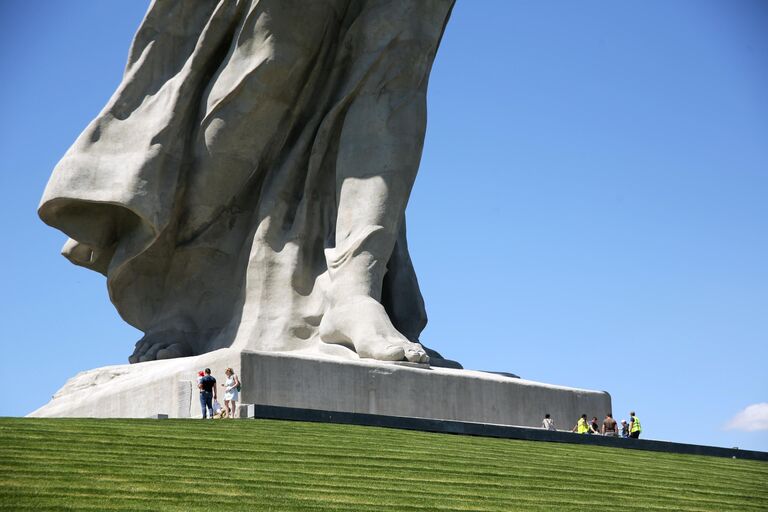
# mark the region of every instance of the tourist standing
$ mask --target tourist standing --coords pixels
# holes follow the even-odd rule
[[[580,434],[586,434],[589,432],[589,428],[586,414],[582,414],[578,421],[576,425],[571,431]]]
[[[637,418],[636,414],[633,410],[630,414],[631,415],[629,426],[629,437],[637,439],[640,435],[641,431],[642,431],[639,419]]]
[[[622,420],[621,423],[621,437],[624,438],[628,438],[629,436],[629,426],[626,420]]]
[[[234,372],[233,369],[228,367],[225,372],[227,379],[223,385],[225,389],[224,399],[226,411],[229,418],[234,420],[235,416],[236,405],[239,398],[239,393],[240,383],[239,379]]]
[[[552,431],[556,431],[557,430],[555,426],[554,422],[551,418],[549,413],[546,413],[544,419],[542,423],[542,428],[548,430]]]
[[[600,433],[600,428],[597,417],[593,417],[593,418],[589,426],[589,434],[594,434],[596,435]]]
[[[617,426],[617,422],[612,418],[612,413],[608,413],[605,418],[602,425],[601,431],[602,435],[616,437],[618,434]]]
[[[211,374],[210,368],[206,368],[204,371],[204,375],[200,380],[198,385],[200,392],[200,401],[202,412],[202,419],[206,419],[210,415],[211,420],[214,414],[213,407],[213,400],[217,400],[216,379]]]

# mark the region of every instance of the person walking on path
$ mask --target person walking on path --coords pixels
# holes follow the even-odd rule
[[[642,430],[641,427],[640,422],[636,415],[634,411],[629,413],[631,417],[629,425],[629,437],[638,439]]]
[[[225,371],[227,378],[224,384],[220,384],[225,388],[224,398],[227,415],[231,420],[235,418],[236,405],[239,398],[240,381],[234,372],[233,369],[228,367]]]
[[[542,428],[546,430],[555,431],[557,430],[555,426],[554,422],[551,418],[549,413],[546,413],[544,419],[542,423]]]
[[[582,414],[578,421],[576,425],[571,431],[580,434],[586,434],[589,432],[589,428],[586,414]]]
[[[618,434],[617,426],[617,422],[612,418],[612,413],[608,413],[605,418],[602,425],[601,430],[602,435],[616,437]]]
[[[211,374],[210,368],[206,368],[204,371],[204,375],[200,380],[198,386],[200,390],[200,401],[202,412],[202,419],[206,419],[209,415],[212,419],[214,414],[213,407],[213,400],[217,400],[216,379]]]

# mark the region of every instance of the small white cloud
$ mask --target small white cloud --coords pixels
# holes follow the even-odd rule
[[[768,430],[768,403],[764,402],[747,406],[746,408],[736,414],[725,426],[725,430],[736,430],[749,431]]]

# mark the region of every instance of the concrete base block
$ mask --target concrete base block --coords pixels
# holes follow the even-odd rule
[[[237,418],[253,418],[255,415],[255,404],[241,404],[243,403],[237,405]]]
[[[101,368],[81,373],[68,381],[49,403],[29,415],[35,417],[131,417],[142,418],[161,413],[173,418],[200,417],[201,411],[195,381],[198,370],[209,367],[219,383],[224,381],[224,368],[232,366],[242,381],[238,414],[252,417],[248,404],[272,405],[299,408],[524,426],[540,426],[544,413],[550,413],[559,428],[569,428],[582,413],[601,418],[612,409],[609,393],[545,384],[488,372],[440,368],[408,363],[387,363],[369,360],[342,360],[313,354],[239,351],[234,349],[223,349],[199,356]]]

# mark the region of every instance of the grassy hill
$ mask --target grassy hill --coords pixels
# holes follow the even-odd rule
[[[617,510],[768,511],[768,463],[573,445],[447,435],[367,427],[260,420],[146,420],[24,419],[0,418],[0,510],[145,510],[149,511],[238,510],[471,510],[475,511],[550,510]]]

